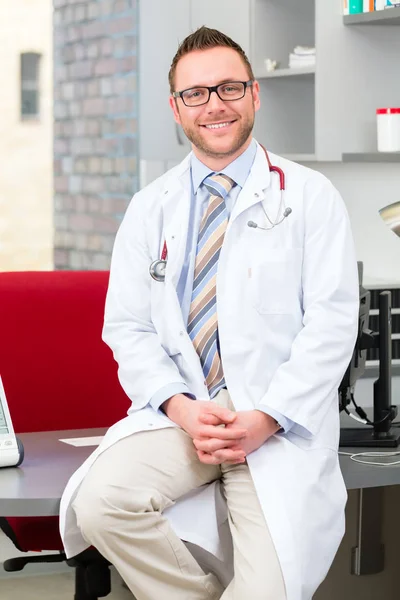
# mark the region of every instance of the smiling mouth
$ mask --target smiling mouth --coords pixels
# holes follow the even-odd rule
[[[228,121],[220,123],[202,125],[200,126],[210,130],[213,130],[224,129],[236,121],[234,120],[230,121]]]

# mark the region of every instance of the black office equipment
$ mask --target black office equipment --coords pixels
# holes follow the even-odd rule
[[[354,428],[341,428],[340,446],[357,447],[397,447],[400,442],[400,430],[393,427],[392,423],[397,415],[397,406],[392,405],[392,360],[391,319],[391,291],[384,291],[379,294],[379,331],[373,331],[369,329],[370,292],[363,287],[362,278],[362,264],[359,264],[360,297],[359,328],[358,335],[351,361],[339,388],[339,409],[348,412],[349,403],[353,403],[358,416],[368,422],[364,425]],[[357,380],[364,373],[367,351],[371,348],[377,348],[379,356],[379,375],[374,384],[373,395],[374,408],[373,413],[373,420],[369,420],[364,410],[356,404],[354,397],[354,387]]]

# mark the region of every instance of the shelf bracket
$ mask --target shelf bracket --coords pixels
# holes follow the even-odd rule
[[[382,532],[383,510],[384,488],[380,487],[374,488],[367,488],[358,490],[357,546],[352,548],[352,555],[351,574],[360,576],[381,573],[384,569],[384,546],[382,543]]]

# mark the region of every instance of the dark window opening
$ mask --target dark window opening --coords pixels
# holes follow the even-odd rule
[[[21,55],[21,119],[39,118],[39,65],[41,55],[36,53],[25,53]]]

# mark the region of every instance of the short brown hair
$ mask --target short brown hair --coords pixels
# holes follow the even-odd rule
[[[169,83],[171,93],[175,91],[174,87],[176,67],[181,58],[191,52],[197,50],[204,50],[219,47],[226,47],[231,48],[239,54],[248,72],[249,79],[254,80],[254,74],[250,62],[241,46],[225,34],[217,30],[202,26],[184,39],[182,43],[180,44],[172,62],[169,73]]]

